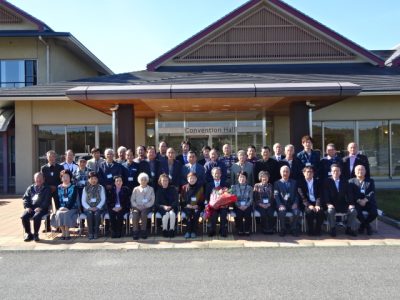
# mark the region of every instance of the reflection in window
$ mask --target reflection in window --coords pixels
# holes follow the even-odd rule
[[[100,125],[98,126],[99,134],[99,147],[103,153],[106,148],[112,148],[112,126],[110,125]]]
[[[396,177],[400,177],[400,121],[392,121],[391,125],[392,149],[392,176]]]
[[[90,153],[90,149],[95,146],[95,126],[76,126],[72,125],[67,127],[67,137],[68,149],[72,149],[76,153]]]
[[[313,133],[312,137],[314,142],[313,144],[313,148],[316,150],[320,150],[322,154],[323,152],[323,148],[324,146],[322,142],[322,122],[313,122],[312,129],[313,129]]]
[[[388,156],[389,152],[388,125],[388,121],[359,121],[359,151],[367,156],[369,160],[371,172],[371,176],[388,176],[389,164]]]
[[[339,153],[337,154],[343,157],[347,155],[347,145],[355,140],[355,122],[351,121],[330,121],[328,122],[323,122],[324,130],[324,142],[325,148],[327,144],[331,143],[335,144],[336,149]]]
[[[47,161],[46,156],[46,152],[50,150],[54,150],[58,155],[58,162],[62,161],[61,160],[60,154],[63,154],[65,151],[65,126],[38,126],[38,144],[39,166],[41,166],[48,162]]]

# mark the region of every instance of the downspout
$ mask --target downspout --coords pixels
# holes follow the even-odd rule
[[[42,36],[38,36],[39,40],[46,46],[46,83],[49,84],[50,82],[50,47],[48,43],[43,40]]]

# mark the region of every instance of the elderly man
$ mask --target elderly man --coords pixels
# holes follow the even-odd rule
[[[199,185],[204,185],[205,181],[205,171],[203,166],[198,163],[197,162],[197,157],[195,152],[193,151],[189,151],[187,156],[188,158],[188,163],[184,165],[183,165],[182,169],[181,180],[181,184],[184,185],[188,183],[187,179],[187,175],[190,173],[194,173],[196,174],[197,182]]]
[[[124,178],[126,178],[124,170],[121,164],[117,163],[114,159],[114,151],[109,148],[105,150],[104,154],[106,158],[106,160],[100,164],[98,175],[100,184],[105,187],[106,191],[110,191],[112,188],[114,182],[113,177],[117,175],[121,176]]]
[[[65,153],[65,161],[62,163],[61,164],[65,170],[69,170],[71,173],[72,174],[78,169],[78,165],[74,162],[74,152],[71,150],[67,150]]]
[[[34,174],[34,184],[30,185],[23,196],[24,213],[21,217],[23,226],[25,231],[24,241],[28,242],[32,240],[39,241],[39,231],[41,223],[42,217],[48,213],[48,208],[50,204],[50,191],[49,187],[44,184],[44,178],[43,173],[38,172]],[[32,218],[34,222],[34,234],[31,233],[31,229],[30,220]]]
[[[257,183],[259,182],[259,175],[260,171],[267,171],[270,175],[269,181],[272,184],[277,180],[279,179],[279,164],[276,160],[271,158],[270,155],[270,149],[268,146],[264,146],[261,150],[261,154],[262,158],[255,163],[253,172],[254,178],[254,182]]]
[[[218,159],[218,152],[217,150],[213,148],[210,152],[210,160],[206,162],[204,166],[205,172],[205,179],[207,183],[208,183],[213,181],[213,177],[211,173],[212,169],[216,167],[220,168],[221,172],[221,180],[225,183],[226,181],[227,173],[226,169],[225,164]]]
[[[101,157],[101,152],[99,148],[92,148],[91,151],[92,157],[87,163],[87,168],[91,171],[98,173],[99,171],[100,164],[105,160]]]
[[[271,157],[274,159],[278,161],[278,162],[285,158],[282,147],[280,143],[275,143],[273,146],[274,155]]]
[[[351,142],[350,144],[349,142],[347,149],[349,153],[349,155],[343,158],[343,167],[342,171],[343,171],[342,177],[348,180],[352,178],[356,177],[355,170],[355,166],[359,165],[363,165],[365,169],[365,176],[366,178],[370,178],[370,169],[369,162],[367,156],[364,155],[358,152],[358,146],[355,142]]]
[[[332,175],[331,172],[331,165],[335,164],[341,167],[342,163],[342,162],[341,158],[337,156],[337,154],[335,146],[333,143],[329,143],[326,147],[326,153],[327,155],[321,159],[320,164],[320,170],[319,179],[322,184],[327,178],[328,178]]]
[[[253,169],[254,167],[252,163],[248,161],[247,160],[246,152],[243,150],[239,150],[237,154],[239,159],[237,163],[233,164],[231,168],[231,173],[230,171],[232,178],[231,185],[235,185],[238,184],[238,175],[242,172],[246,172],[247,176],[247,182],[250,186],[254,186],[254,182]]]
[[[219,159],[220,161],[224,163],[227,171],[227,175],[226,182],[228,185],[232,185],[231,170],[232,165],[238,161],[237,157],[234,155],[232,155],[232,146],[229,144],[224,144],[222,150],[223,150],[223,154]]]
[[[118,157],[116,160],[118,163],[122,164],[126,162],[126,154],[127,148],[123,146],[121,146],[117,149],[117,153]]]
[[[285,146],[285,158],[279,162],[280,167],[281,166],[285,165],[289,167],[290,169],[290,178],[292,179],[299,180],[304,178],[302,172],[304,165],[295,155],[295,149],[293,145],[289,144]]]
[[[296,180],[290,179],[290,168],[287,166],[282,166],[280,169],[281,179],[274,183],[274,199],[275,199],[278,211],[278,218],[281,228],[280,232],[280,236],[285,236],[287,231],[286,226],[286,213],[290,212],[294,215],[290,223],[290,229],[293,236],[298,236],[298,228],[297,224],[300,213],[299,208],[298,189]]]
[[[331,177],[325,179],[323,187],[323,201],[326,206],[327,210],[329,226],[331,227],[330,234],[332,237],[336,237],[336,213],[345,213],[347,218],[347,223],[346,234],[353,236],[356,236],[355,228],[356,226],[356,217],[357,213],[355,207],[354,201],[349,195],[349,185],[347,180],[341,178],[341,169],[339,165],[333,164],[331,167]]]
[[[355,168],[355,172],[356,178],[349,179],[349,188],[351,196],[353,200],[356,204],[355,205],[357,212],[357,216],[360,222],[359,233],[362,234],[366,230],[368,235],[372,235],[372,229],[370,223],[374,221],[378,215],[377,210],[377,205],[375,199],[375,189],[374,180],[366,177],[366,168],[362,165],[357,165]],[[367,216],[364,216],[363,212],[368,212]]]

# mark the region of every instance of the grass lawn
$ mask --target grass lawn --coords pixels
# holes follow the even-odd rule
[[[377,189],[376,192],[376,197],[378,208],[384,212],[384,214],[388,216],[397,220],[400,220],[400,190],[389,190]]]

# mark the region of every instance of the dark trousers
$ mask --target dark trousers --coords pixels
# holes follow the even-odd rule
[[[299,209],[293,209],[289,206],[287,206],[286,205],[285,210],[278,210],[278,217],[281,228],[281,230],[286,230],[286,214],[287,212],[291,212],[293,215],[292,219],[289,224],[292,231],[297,231],[298,227],[298,221],[300,214],[300,213]]]
[[[113,210],[109,210],[109,214],[111,226],[111,231],[112,235],[116,235],[120,236],[122,234],[122,230],[125,211],[123,210],[118,211],[120,212],[116,212]]]
[[[378,214],[376,206],[370,204],[372,203],[369,202],[368,201],[364,207],[357,204],[356,203],[357,217],[361,224],[360,225],[361,228],[365,228],[366,227],[377,218]],[[364,211],[368,212],[368,216],[364,216],[363,211]]]
[[[222,234],[226,234],[227,232],[227,220],[228,208],[221,208],[219,209],[214,211],[214,212],[211,218],[211,232],[215,232],[216,230],[216,226],[218,218],[219,215],[220,217],[220,233]]]
[[[261,228],[263,232],[272,231],[274,227],[274,216],[275,208],[272,206],[267,207],[269,208],[264,208],[260,206],[257,206],[256,209],[260,214],[261,218]]]
[[[320,234],[321,232],[321,227],[323,223],[325,215],[323,210],[321,209],[317,212],[314,211],[307,208],[305,208],[305,213],[307,224],[307,229],[309,233],[314,234]]]
[[[98,234],[101,217],[102,212],[100,211],[102,210],[96,210],[95,212],[88,210],[86,210],[85,213],[87,217],[88,229],[89,234]]]
[[[22,222],[26,234],[31,234],[31,229],[30,220],[32,217],[34,224],[34,234],[38,234],[41,224],[42,217],[48,213],[46,210],[41,210],[41,211],[37,213],[33,210],[30,212],[24,211],[23,215],[21,216]]]
[[[252,207],[250,206],[244,210],[238,209],[240,208],[235,208],[236,217],[235,218],[235,222],[236,228],[238,232],[250,232],[251,224],[251,217]],[[245,220],[244,227],[244,231],[243,228],[243,217]]]
[[[187,219],[187,224],[186,229],[187,227],[187,232],[192,233],[197,233],[198,223],[200,215],[200,211],[199,210],[191,209],[186,207],[183,209],[186,215]]]

